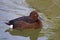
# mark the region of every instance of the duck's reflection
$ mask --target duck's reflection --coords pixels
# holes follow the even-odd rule
[[[30,37],[31,40],[37,40],[37,39],[39,36],[40,32],[42,28],[38,28],[40,29],[27,29],[21,30],[11,29],[13,30],[9,29],[5,31],[8,32],[12,35],[19,36]]]

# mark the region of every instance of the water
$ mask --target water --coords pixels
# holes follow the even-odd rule
[[[48,38],[49,36],[55,34],[48,29],[52,27],[51,23],[52,21],[46,18],[43,13],[39,13],[41,18],[44,20],[42,20],[43,24],[43,27],[39,29],[34,30],[28,29],[30,30],[23,30],[23,31],[11,29],[12,28],[4,23],[7,22],[10,20],[23,16],[29,15],[29,14],[32,10],[36,10],[32,8],[24,1],[26,0],[0,0],[0,40],[48,40]],[[49,21],[49,22],[48,23],[48,21]]]

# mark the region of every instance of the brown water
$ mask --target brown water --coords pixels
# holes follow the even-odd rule
[[[47,21],[50,22],[50,26],[53,25],[50,29],[49,27],[48,30],[49,32],[47,33],[51,33],[52,30],[53,34],[54,35],[50,35],[48,38],[48,40],[60,40],[60,0],[26,0],[26,1],[30,6],[34,8],[40,12],[42,12],[45,16],[45,17],[49,19],[51,21]]]

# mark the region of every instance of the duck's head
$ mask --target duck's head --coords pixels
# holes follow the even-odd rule
[[[35,21],[37,20],[39,15],[38,15],[37,11],[32,11],[29,16]]]

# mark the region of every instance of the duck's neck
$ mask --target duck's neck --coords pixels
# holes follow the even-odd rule
[[[35,23],[38,19],[39,18],[34,18],[30,16],[29,16]]]

